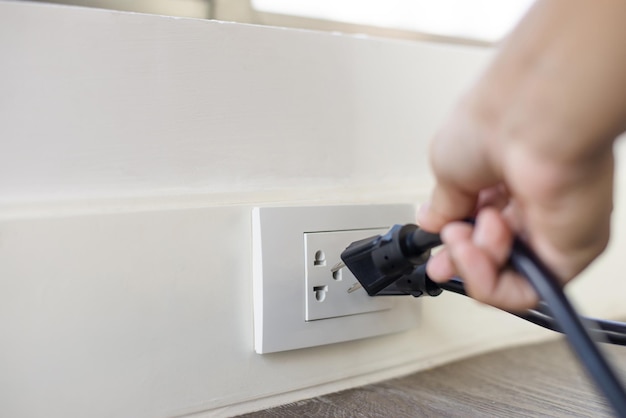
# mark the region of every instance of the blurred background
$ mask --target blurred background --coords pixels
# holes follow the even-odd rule
[[[254,24],[362,34],[412,40],[425,40],[468,44],[487,45],[497,42],[507,34],[530,6],[534,0],[347,0],[55,0],[36,0],[46,2],[162,15],[220,20]]]

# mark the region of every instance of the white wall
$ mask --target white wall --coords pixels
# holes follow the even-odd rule
[[[452,295],[425,301],[420,328],[405,333],[329,346],[261,356],[253,352],[251,284],[250,211],[252,205],[409,202],[421,199],[431,183],[425,157],[428,139],[451,104],[489,58],[486,50],[385,40],[17,2],[0,2],[0,368],[0,417],[157,417],[192,414],[203,416],[227,415],[398,375],[485,350],[548,335],[513,318]],[[618,291],[591,298],[585,306],[598,315],[616,316],[626,313]],[[592,271],[609,277],[625,268],[616,250],[623,240]],[[623,204],[616,223],[624,236]],[[581,295],[590,285],[586,277],[579,286]]]

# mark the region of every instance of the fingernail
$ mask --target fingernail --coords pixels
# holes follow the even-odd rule
[[[479,215],[476,219],[473,236],[473,241],[478,247],[483,247],[487,245],[489,241],[488,230],[484,227],[483,222],[483,217]]]
[[[440,233],[440,237],[443,243],[446,244],[448,243],[450,234],[450,229],[449,225],[445,225],[442,229]]]
[[[424,203],[419,207],[417,214],[417,220],[421,222],[427,215],[429,211],[430,207],[430,203],[428,202]]]
[[[446,274],[446,260],[443,258],[446,254],[439,253],[432,256],[429,260],[426,266],[426,271],[429,276],[433,281],[438,282],[446,281],[450,279]]]

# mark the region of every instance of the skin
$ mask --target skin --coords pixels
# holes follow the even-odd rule
[[[428,263],[427,270],[433,280],[443,282],[455,275],[463,277],[469,294],[477,300],[512,311],[532,308],[538,297],[524,278],[506,267],[514,234],[523,238],[564,284],[576,276],[604,250],[609,240],[613,195],[614,141],[626,126],[626,0],[538,0],[518,26],[501,46],[491,64],[458,104],[431,143],[430,159],[436,182],[430,202],[421,208],[417,221],[426,230],[440,233],[446,246]],[[458,221],[476,216],[475,227]]]

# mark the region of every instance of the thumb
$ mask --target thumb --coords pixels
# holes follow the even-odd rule
[[[426,203],[421,206],[417,216],[418,224],[425,230],[430,232],[437,233],[448,223],[452,221],[459,220],[472,216],[476,206],[478,194],[474,193],[468,193],[457,187],[439,182],[433,190],[430,202]]]
[[[430,232],[438,233],[447,223],[464,219],[473,215],[482,190],[498,185],[501,181],[501,173],[496,168],[486,143],[491,131],[485,122],[462,102],[432,141],[430,149],[430,162],[436,181],[430,202],[422,207],[418,214],[418,222],[422,228]]]

